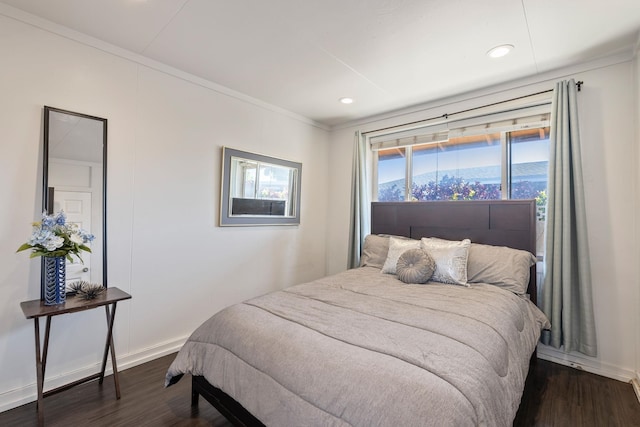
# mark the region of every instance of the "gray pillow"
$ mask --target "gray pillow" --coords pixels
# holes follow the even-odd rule
[[[366,236],[364,242],[361,254],[360,267],[369,266],[371,267],[382,268],[387,258],[388,254],[391,237],[402,240],[413,240],[407,237],[387,235],[386,234],[376,235],[371,234]]]
[[[387,236],[369,235],[365,236],[365,239],[361,255],[360,267],[368,266],[382,268],[387,257],[389,246],[389,242],[390,238]]]
[[[469,249],[469,253],[467,265],[467,271],[468,281],[472,283],[484,283],[498,286],[511,291],[517,294],[526,294],[530,276],[530,268],[536,263],[536,257],[528,251],[520,250],[502,246],[496,246],[472,243]]]
[[[427,253],[421,249],[409,249],[401,254],[396,265],[396,275],[402,282],[413,284],[422,284],[428,282],[435,270],[436,266],[434,259]]]

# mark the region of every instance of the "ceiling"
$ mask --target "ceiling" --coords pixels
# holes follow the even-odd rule
[[[7,5],[295,113],[330,127],[360,118],[431,101],[535,74],[624,52],[634,53],[640,28],[640,0],[269,0],[0,0]],[[515,47],[507,57],[492,59],[485,54],[491,47],[507,43]],[[355,101],[348,106],[338,102],[340,97],[351,97]]]

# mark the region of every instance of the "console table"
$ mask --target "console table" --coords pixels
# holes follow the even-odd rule
[[[43,399],[53,394],[63,391],[80,384],[96,379],[102,384],[106,367],[108,353],[110,353],[116,394],[116,399],[120,399],[120,393],[116,357],[113,342],[113,327],[117,303],[123,300],[132,299],[131,295],[115,287],[109,287],[100,295],[94,299],[86,299],[76,296],[68,297],[64,303],[50,306],[44,305],[44,301],[34,300],[22,302],[21,307],[26,319],[34,319],[37,381],[37,399],[38,421],[41,426],[44,422],[43,408]],[[108,328],[101,368],[100,372],[45,392],[43,390],[50,331],[52,317],[96,308],[105,306],[107,324]],[[41,351],[40,338],[40,317],[46,317],[46,324],[43,347]]]

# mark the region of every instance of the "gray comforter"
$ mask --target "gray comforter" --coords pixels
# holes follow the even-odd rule
[[[268,426],[511,426],[520,401],[531,355],[537,343],[541,328],[549,326],[544,316],[530,301],[491,285],[456,286],[433,283],[426,285],[407,285],[375,268],[363,267],[259,297],[223,310],[201,325],[186,342],[167,372],[166,385],[175,382],[183,374],[201,375],[239,402],[256,417]]]

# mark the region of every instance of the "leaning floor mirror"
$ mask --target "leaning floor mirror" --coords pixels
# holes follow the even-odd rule
[[[46,106],[44,111],[43,186],[43,210],[51,214],[64,211],[67,217],[67,222],[75,223],[82,229],[90,231],[95,237],[91,245],[91,253],[82,254],[82,262],[76,259],[72,262],[67,261],[66,270],[66,284],[79,281],[107,286],[106,239],[106,183],[107,123],[106,119]]]

